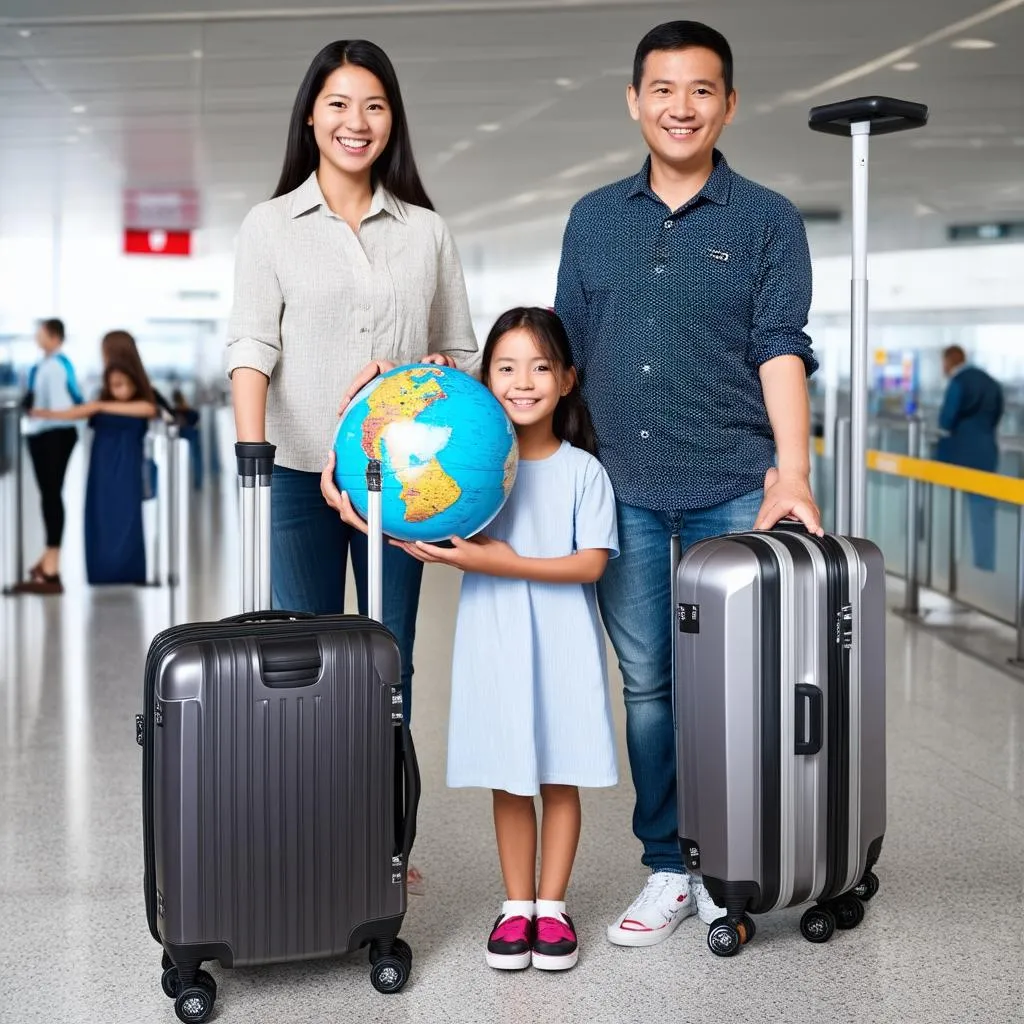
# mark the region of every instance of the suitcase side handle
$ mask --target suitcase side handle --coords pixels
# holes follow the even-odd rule
[[[402,855],[403,864],[408,867],[410,854],[416,837],[417,815],[421,789],[421,781],[413,738],[407,725],[403,722],[399,729],[403,750],[402,768],[403,788],[402,804],[404,812],[402,818],[401,834],[399,845]]]
[[[822,692],[817,686],[801,683],[795,687],[795,731],[796,739],[794,751],[797,756],[808,756],[816,754],[821,750],[823,739],[822,715],[823,703]]]

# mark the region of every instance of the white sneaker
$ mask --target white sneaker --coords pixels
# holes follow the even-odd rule
[[[694,913],[696,906],[691,892],[689,877],[685,874],[661,871],[650,875],[642,892],[621,917],[607,929],[608,940],[614,944],[637,947],[654,945],[669,937],[684,919]]]
[[[699,918],[705,925],[710,925],[716,920],[727,915],[727,910],[716,905],[700,878],[690,878],[690,893],[695,902]]]

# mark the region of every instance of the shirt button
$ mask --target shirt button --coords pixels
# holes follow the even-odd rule
[[[360,330],[361,335],[369,332],[369,328],[363,326]]]
[[[664,222],[663,227],[666,229],[670,229],[674,226],[675,222],[670,219]]]
[[[640,432],[640,436],[642,439],[646,439],[650,437],[649,431],[645,430],[641,430]]]
[[[650,365],[645,364],[641,367],[641,371],[646,374],[650,374],[652,369]]]

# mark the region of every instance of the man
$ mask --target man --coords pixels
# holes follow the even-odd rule
[[[63,592],[60,570],[60,557],[65,518],[62,491],[66,469],[78,437],[77,428],[65,421],[31,418],[28,445],[41,498],[47,545],[42,557],[29,571],[28,579],[15,584],[10,590],[14,593],[59,594]],[[35,340],[45,356],[30,372],[27,393],[24,404],[26,409],[65,410],[83,401],[71,362],[61,350],[65,339],[64,323],[58,319],[47,319],[39,325]]]
[[[626,101],[650,152],[641,173],[583,197],[572,210],[565,232],[556,299],[596,427],[600,457],[616,489],[621,553],[599,583],[600,607],[624,677],[629,759],[636,793],[633,826],[652,874],[641,894],[607,931],[612,943],[642,947],[662,941],[696,908],[707,924],[720,915],[700,881],[686,875],[678,842],[675,745],[671,694],[672,622],[668,554],[673,534],[684,544],[729,532],[770,527],[783,517],[796,516],[815,534],[822,530],[809,484],[809,407],[806,378],[816,366],[805,331],[811,291],[811,270],[805,231],[797,210],[786,199],[735,174],[715,147],[737,106],[731,49],[721,34],[700,23],[677,21],[654,28],[638,45]]]
[[[946,433],[937,441],[937,460],[995,473],[998,465],[997,427],[1004,411],[1003,389],[997,381],[980,368],[967,363],[965,350],[957,345],[951,345],[942,352],[943,372],[949,381],[939,416],[939,426]],[[977,568],[990,572],[995,570],[995,501],[972,494],[969,498],[969,507],[974,563]]]

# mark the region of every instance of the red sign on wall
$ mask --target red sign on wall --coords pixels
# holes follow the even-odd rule
[[[166,256],[189,256],[191,251],[191,231],[167,231],[162,229],[150,230],[128,230],[124,231],[123,251],[127,254],[140,254]]]

